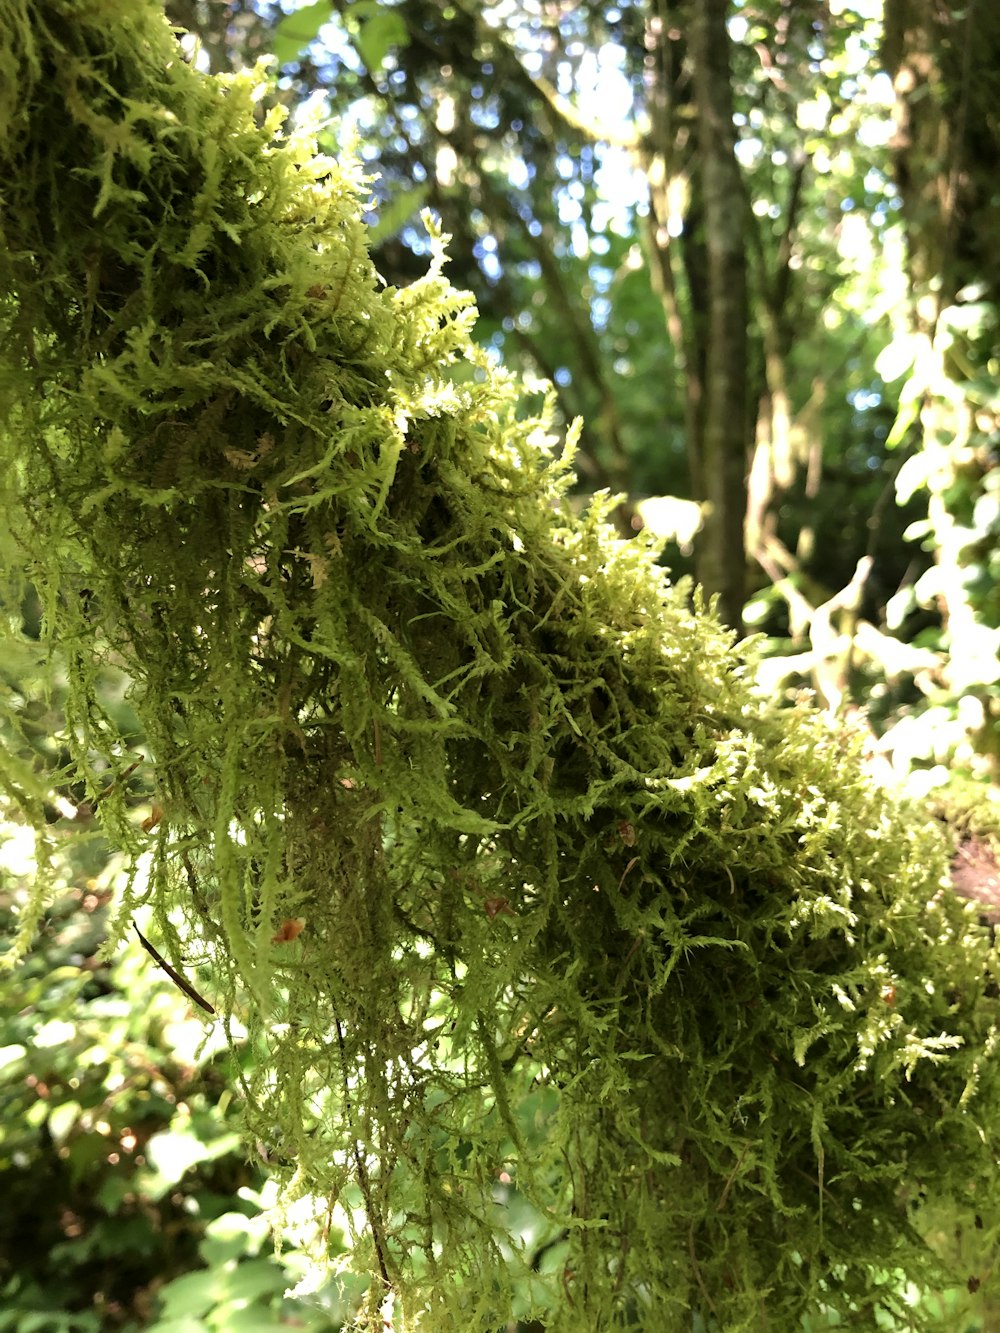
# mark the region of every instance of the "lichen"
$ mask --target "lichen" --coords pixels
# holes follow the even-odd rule
[[[748,651],[666,579],[648,546],[615,538],[600,497],[581,518],[564,502],[573,454],[470,340],[474,309],[444,278],[442,238],[427,277],[401,292],[383,286],[368,257],[359,167],[315,156],[314,143],[258,111],[258,75],[213,80],[186,66],[157,6],[144,0],[0,0],[1,492],[20,566],[46,607],[45,635],[68,669],[67,741],[78,778],[98,790],[128,744],[101,707],[98,671],[109,660],[127,671],[163,818],[143,832],[113,798],[96,806],[108,835],[141,868],[121,894],[109,949],[122,940],[138,902],[152,902],[163,938],[176,944],[178,913],[200,944],[199,986],[255,1052],[244,1091],[247,1131],[292,1191],[364,1206],[354,1263],[372,1275],[367,1310],[373,1321],[391,1287],[397,1327],[499,1329],[528,1289],[549,1329],[689,1327],[693,1311],[725,1330],[791,1327],[822,1306],[856,1322],[897,1308],[901,1273],[916,1281],[937,1269],[915,1226],[919,1192],[984,1213],[994,1174],[997,1069],[989,942],[943,886],[945,852],[935,830],[872,788],[853,746],[803,707],[775,711],[754,693]],[[528,1272],[508,1207],[527,1201],[559,1260]]]

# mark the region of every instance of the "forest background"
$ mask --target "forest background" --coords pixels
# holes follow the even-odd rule
[[[217,73],[272,56],[270,97],[315,120],[326,152],[358,151],[371,175],[374,264],[389,284],[403,286],[427,270],[430,249],[420,211],[431,208],[451,236],[449,278],[476,295],[479,341],[541,393],[550,382],[563,419],[582,418],[578,494],[609,489],[623,536],[645,525],[667,536],[670,569],[697,578],[733,629],[764,635],[762,673],[772,691],[814,690],[819,706],[868,728],[875,772],[923,793],[1000,781],[1000,489],[998,411],[1000,14],[989,0],[731,4],[716,0],[608,4],[322,1],[288,12],[276,5],[178,0],[167,7],[188,58]],[[354,1293],[332,1281],[311,1292],[306,1248],[269,1255],[267,1161],[248,1167],[239,1143],[225,1061],[137,945],[109,968],[96,961],[103,911],[120,866],[96,836],[67,847],[64,897],[52,912],[41,948],[0,990],[0,1183],[9,1202],[0,1221],[0,1329],[339,1327]],[[40,754],[63,727],[58,687],[41,706],[37,661],[4,662],[5,683],[28,700]],[[1,909],[10,914],[32,869],[22,828],[3,824]],[[108,704],[128,731],[126,683],[108,675]],[[913,1295],[945,1319],[958,1296],[948,1292]]]

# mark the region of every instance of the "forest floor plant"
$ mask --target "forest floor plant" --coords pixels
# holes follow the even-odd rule
[[[657,567],[649,546],[615,538],[600,499],[579,519],[564,502],[572,455],[469,339],[475,311],[445,280],[440,236],[427,277],[402,291],[384,288],[366,255],[365,182],[355,164],[316,157],[308,132],[282,133],[280,112],[260,113],[257,74],[214,80],[191,69],[153,0],[0,0],[0,325],[2,329],[2,476],[8,618],[27,579],[43,599],[46,638],[69,664],[66,747],[109,838],[133,860],[107,948],[114,949],[146,903],[159,946],[178,966],[180,938],[198,941],[192,978],[237,1041],[245,1025],[263,1055],[244,1089],[246,1128],[290,1191],[362,1215],[353,1262],[372,1277],[362,1319],[420,1330],[501,1329],[527,1290],[546,1329],[794,1329],[809,1311],[831,1310],[856,1327],[912,1317],[900,1291],[940,1272],[918,1228],[924,1198],[989,1220],[997,1143],[996,997],[988,938],[946,887],[946,849],[935,829],[872,787],[854,745],[802,707],[774,709],[753,690],[750,656]],[[94,684],[104,660],[127,671],[142,738],[119,735]],[[140,744],[161,812],[138,827],[114,782]],[[509,1220],[526,1199],[554,1241],[533,1269]],[[47,839],[46,809],[12,750],[6,782]],[[45,906],[42,878],[9,961],[25,947]]]

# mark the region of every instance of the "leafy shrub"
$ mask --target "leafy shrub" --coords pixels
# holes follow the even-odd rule
[[[63,896],[46,919],[45,938],[0,991],[0,1195],[0,1330],[37,1330],[180,1329],[172,1320],[199,1315],[198,1328],[236,1329],[249,1311],[257,1328],[278,1327],[282,1314],[294,1309],[298,1327],[332,1331],[347,1311],[331,1288],[305,1303],[285,1301],[305,1256],[289,1248],[280,1262],[270,1253],[270,1227],[257,1201],[265,1180],[261,1163],[249,1165],[236,1129],[228,1073],[219,1057],[226,1044],[184,1016],[181,996],[150,975],[149,960],[137,947],[125,950],[111,965],[99,965],[95,956],[105,914],[101,891],[90,888]],[[0,899],[4,928],[10,924],[18,867],[8,837],[0,852],[8,887]]]

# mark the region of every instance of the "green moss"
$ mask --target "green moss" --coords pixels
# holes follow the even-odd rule
[[[942,885],[946,858],[938,834],[872,788],[851,745],[804,709],[774,713],[752,692],[750,667],[709,613],[692,613],[640,543],[615,540],[600,501],[579,520],[563,504],[572,450],[559,457],[547,421],[524,420],[517,387],[470,343],[471,306],[441,275],[441,246],[428,277],[403,292],[383,288],[366,254],[361,176],[255,116],[255,77],[211,81],[186,67],[155,5],[126,0],[0,0],[2,494],[23,565],[47,607],[46,633],[70,662],[69,740],[79,775],[97,789],[124,746],[100,707],[95,677],[105,657],[128,670],[165,818],[146,835],[109,799],[97,811],[139,868],[117,911],[118,939],[140,899],[151,900],[168,940],[179,911],[202,943],[209,999],[247,1027],[262,1057],[247,1093],[247,1127],[296,1191],[364,1203],[369,1221],[356,1258],[372,1272],[370,1314],[393,1286],[398,1327],[496,1329],[508,1318],[520,1270],[504,1210],[510,1177],[562,1244],[554,1271],[532,1277],[549,1329],[689,1327],[693,1310],[719,1329],[789,1328],[821,1305],[863,1324],[899,1302],[899,1272],[918,1280],[936,1266],[914,1227],[919,1193],[981,1211],[993,1172],[997,1073],[987,941]],[[284,921],[304,923],[297,940],[282,940]]]

